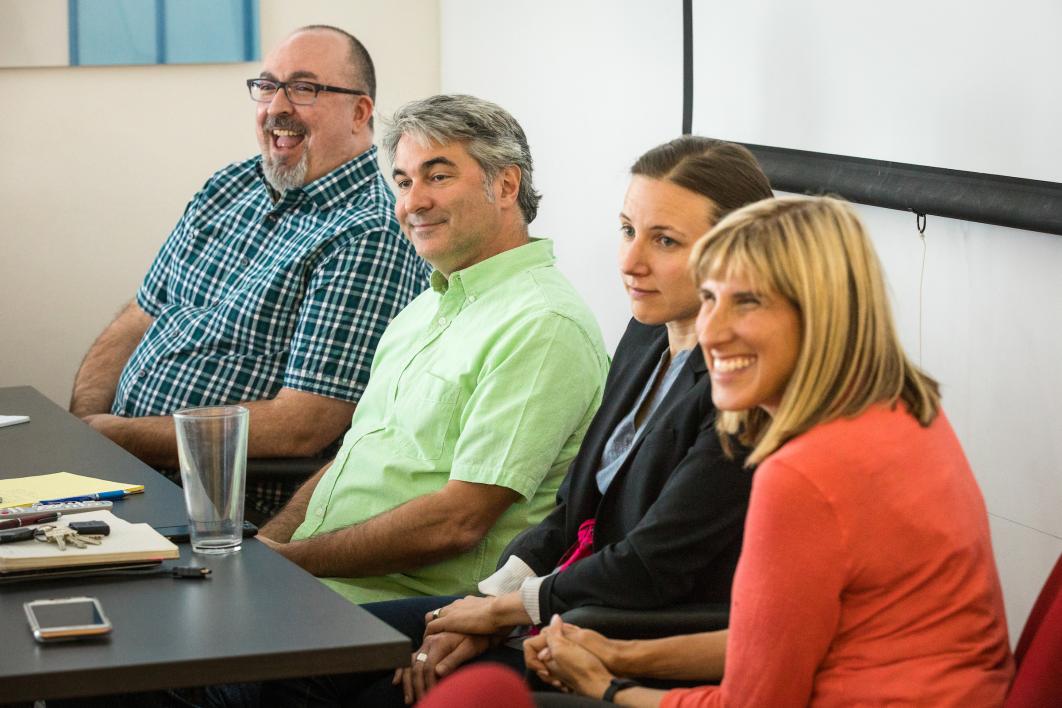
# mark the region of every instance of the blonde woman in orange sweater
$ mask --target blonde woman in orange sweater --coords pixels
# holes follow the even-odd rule
[[[742,553],[736,573],[729,631],[641,642],[619,642],[555,621],[541,637],[525,645],[527,663],[544,678],[583,695],[633,706],[840,706],[863,705],[987,706],[1001,705],[1014,671],[984,502],[960,445],[940,405],[937,383],[910,362],[897,339],[878,259],[853,208],[832,198],[790,197],[761,201],[725,217],[695,249],[690,260],[702,297],[697,333],[711,377],[720,433],[753,448],[748,463],[757,464]],[[660,692],[617,679],[622,676],[722,680],[720,685]]]

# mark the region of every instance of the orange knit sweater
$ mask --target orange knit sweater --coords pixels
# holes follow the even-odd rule
[[[943,413],[926,429],[903,410],[876,406],[856,418],[832,421],[792,440],[763,462],[755,475],[741,558],[735,576],[725,675],[722,686],[675,690],[667,693],[662,705],[671,708],[694,706],[818,706],[897,705],[981,707],[1001,705],[1014,671],[984,502],[959,443]]]

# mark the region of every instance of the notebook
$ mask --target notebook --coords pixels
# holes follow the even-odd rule
[[[145,488],[141,485],[117,482],[65,472],[55,473],[15,478],[0,479],[0,508],[27,506],[42,500],[72,497],[119,490],[131,493],[142,492]]]
[[[179,558],[179,548],[146,523],[131,523],[119,518],[109,511],[97,511],[62,517],[55,525],[66,525],[71,521],[102,520],[110,526],[110,534],[104,538],[99,546],[88,545],[84,550],[68,545],[66,551],[60,551],[54,543],[46,543],[34,540],[0,544],[0,575],[45,569],[83,567],[121,563],[139,563]]]

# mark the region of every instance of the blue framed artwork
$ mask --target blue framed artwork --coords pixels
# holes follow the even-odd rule
[[[69,66],[249,62],[260,59],[258,0],[68,0]]]

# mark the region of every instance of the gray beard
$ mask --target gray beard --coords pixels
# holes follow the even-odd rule
[[[262,168],[266,180],[273,189],[281,195],[287,190],[300,188],[304,186],[308,168],[309,151],[304,149],[300,160],[293,166],[289,168],[274,161],[266,155],[262,156]]]

